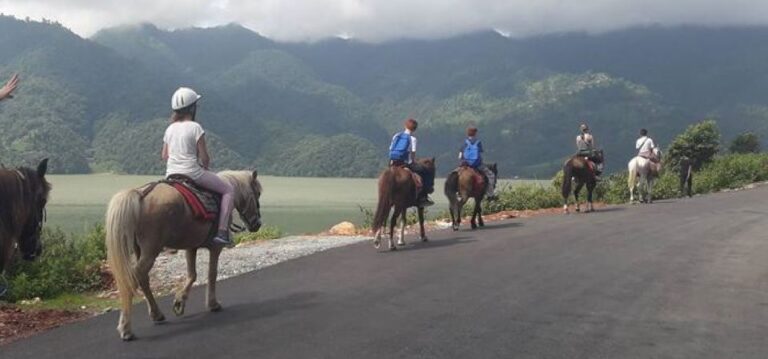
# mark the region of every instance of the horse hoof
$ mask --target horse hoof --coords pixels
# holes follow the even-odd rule
[[[173,307],[173,313],[177,316],[181,316],[184,314],[185,308],[185,303],[184,301],[174,300]]]
[[[156,324],[162,324],[164,323],[166,319],[164,315],[162,314],[157,314],[159,315],[155,315],[151,318],[155,325]]]
[[[381,245],[381,244],[380,240],[376,239],[373,242],[374,247],[377,249],[379,249]]]
[[[388,249],[391,251],[397,251],[397,247],[396,246],[392,246]]]
[[[399,246],[405,246],[406,244],[405,242],[401,240],[402,241],[398,241],[397,244]]]
[[[121,333],[121,335],[120,336],[122,341],[131,341],[137,338],[130,332],[124,332],[126,333]]]
[[[210,305],[208,306],[208,310],[211,312],[219,312],[223,309],[221,305],[218,303],[213,304],[215,305]]]
[[[578,208],[574,211],[578,212],[581,212],[580,208]]]
[[[471,228],[473,229],[477,229],[478,226],[477,225],[473,223],[472,225],[471,223]]]
[[[428,242],[428,238],[425,236],[421,238],[421,241],[424,242]]]
[[[484,223],[482,221],[480,224],[479,222],[479,227],[484,227]]]

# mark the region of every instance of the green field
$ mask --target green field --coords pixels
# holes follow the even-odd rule
[[[374,208],[376,201],[376,179],[271,177],[263,175],[260,179],[264,188],[261,202],[264,224],[278,226],[286,234],[316,233],[322,231],[339,222],[346,220],[359,224],[363,219],[358,207]],[[107,203],[112,195],[120,189],[140,186],[159,177],[143,176],[100,174],[91,175],[53,175],[48,177],[53,186],[50,202],[48,206],[48,226],[61,227],[64,231],[80,233],[97,223],[102,223]],[[443,181],[439,179],[436,182],[436,193],[432,196],[437,205],[429,209],[434,215],[447,208],[447,201],[442,192]]]

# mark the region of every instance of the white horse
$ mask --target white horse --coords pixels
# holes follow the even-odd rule
[[[634,157],[628,164],[628,185],[630,193],[630,203],[634,203],[635,199],[634,192],[637,187],[641,202],[652,203],[652,196],[654,183],[660,174],[662,167],[661,158],[662,154],[658,148],[653,148],[654,156],[660,160],[657,164],[646,158],[638,156]],[[641,187],[645,187],[644,194]],[[638,176],[640,180],[638,184],[637,180]]]

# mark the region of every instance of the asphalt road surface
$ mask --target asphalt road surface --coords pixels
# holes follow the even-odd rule
[[[164,326],[149,323],[144,304],[134,314],[134,330],[138,341],[121,343],[116,332],[117,313],[112,313],[0,347],[1,358],[497,358],[768,358],[768,186],[757,189],[647,205],[608,208],[596,213],[544,217],[495,223],[478,231],[435,232],[428,244],[414,243],[395,253],[376,252],[369,243],[357,244],[290,261],[220,283],[219,298],[226,309],[219,313],[204,312],[202,287],[195,289],[187,306],[187,317],[174,318],[167,297],[160,304],[169,320]]]

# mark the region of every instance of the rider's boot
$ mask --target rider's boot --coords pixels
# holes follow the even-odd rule
[[[421,207],[428,207],[434,205],[434,202],[429,198],[428,194],[424,194],[420,196],[418,200],[418,206]]]
[[[231,238],[228,230],[219,230],[217,234],[213,239],[213,243],[216,245],[220,245],[223,246],[227,248],[231,248],[235,246],[234,242]]]

